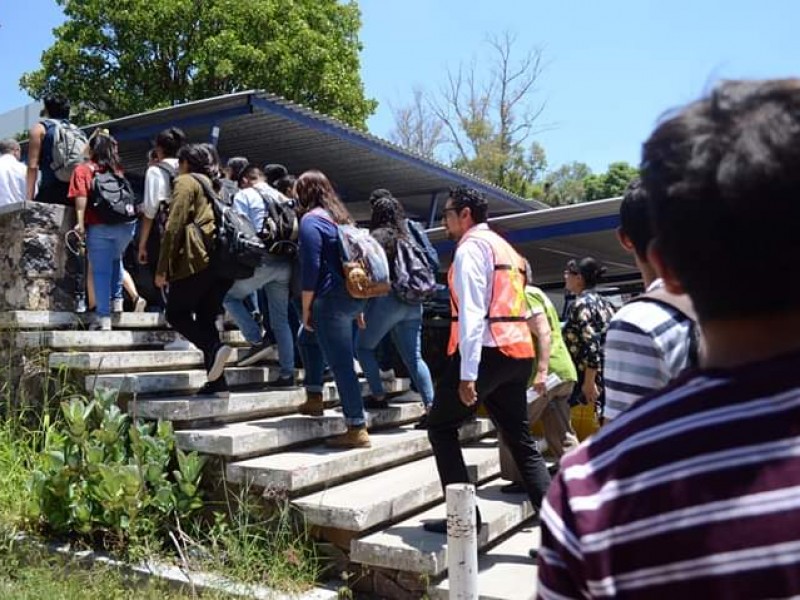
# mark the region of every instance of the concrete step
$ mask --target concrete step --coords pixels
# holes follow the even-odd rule
[[[127,350],[142,348],[162,348],[164,344],[174,341],[177,334],[170,330],[153,330],[131,331],[123,330],[101,331],[28,331],[18,333],[16,337],[18,346],[22,348],[43,348],[55,350],[110,350],[114,349]],[[227,343],[235,345],[244,345],[246,341],[238,330],[232,330],[223,332],[223,340]]]
[[[344,433],[346,429],[340,410],[329,410],[321,417],[312,417],[300,415],[284,416],[198,429],[189,429],[176,431],[176,444],[185,451],[195,450],[202,453],[226,457],[246,457],[270,453],[289,447]],[[396,426],[418,420],[424,412],[422,405],[417,403],[401,403],[384,410],[366,411],[368,427],[381,428]]]
[[[294,502],[309,523],[321,527],[358,532],[366,531],[384,523],[391,522],[442,499],[443,495],[435,461],[432,456],[382,471],[373,475],[298,498]],[[470,472],[471,480],[481,482],[499,474],[499,461],[497,445],[494,440],[485,440],[473,446],[464,448],[464,457]]]
[[[82,329],[87,327],[94,319],[92,312],[81,315],[69,312],[33,311],[7,311],[0,313],[0,329],[20,330],[29,329],[67,329],[71,328]],[[124,329],[164,329],[168,327],[163,314],[146,312],[140,313],[127,312],[112,316],[112,323],[115,328]]]
[[[370,432],[372,448],[340,451],[321,445],[228,463],[226,470],[226,480],[291,495],[331,485],[431,454],[431,450],[426,431],[414,430],[410,425],[394,429]],[[460,431],[461,440],[471,440],[491,433],[494,427],[489,419],[477,419],[463,425]]]
[[[95,373],[87,374],[84,379],[85,389],[104,388],[114,389],[127,394],[170,394],[196,391],[206,383],[206,371],[202,369],[187,369],[185,370],[172,370],[113,373]],[[225,376],[229,386],[238,387],[262,385],[274,380],[279,376],[279,368],[274,365],[243,367],[226,367]],[[398,393],[408,390],[410,386],[410,379],[396,379],[384,383],[384,388],[387,393]],[[303,376],[303,370],[294,372],[299,382]],[[370,392],[366,383],[362,382],[364,396]]]
[[[193,396],[174,396],[159,398],[138,398],[128,403],[128,409],[142,418],[154,420],[169,420],[185,427],[195,423],[224,422],[239,421],[287,414],[296,412],[296,408],[305,401],[306,395],[303,389],[298,387],[289,389],[267,389],[262,391],[244,392],[232,392],[229,398],[200,398]],[[337,387],[332,382],[324,384],[324,401],[329,402],[339,402]],[[394,403],[405,402],[421,402],[419,395],[413,392],[406,392],[390,400]],[[397,390],[407,389],[407,380],[396,380],[388,383],[387,387]]]
[[[203,354],[199,350],[181,351],[151,350],[138,350],[136,351],[85,352],[52,352],[48,358],[50,368],[65,367],[75,371],[108,372],[121,371],[129,372],[133,371],[170,369],[179,370],[189,367],[198,367],[203,365]],[[233,365],[243,357],[248,348],[240,347],[235,348],[227,363]]]
[[[426,511],[414,516],[383,531],[352,541],[350,559],[354,562],[372,566],[439,577],[447,568],[447,552],[446,535],[428,532],[423,529],[423,525],[427,520],[446,518],[446,505],[442,503]],[[478,537],[479,547],[483,547],[499,537],[524,523],[534,513],[524,494],[503,494],[499,491],[504,482],[497,481],[478,488],[478,503],[483,519],[483,527]]]
[[[534,600],[536,596],[537,579],[538,575],[536,560],[529,556],[529,550],[540,545],[540,527],[525,527],[484,554],[479,554],[478,594],[479,600]],[[429,592],[431,599],[448,600],[450,596],[450,579],[446,579]]]

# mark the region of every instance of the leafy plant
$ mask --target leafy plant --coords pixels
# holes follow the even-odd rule
[[[165,527],[171,519],[187,517],[202,506],[199,487],[204,460],[195,453],[185,454],[175,448],[173,428],[169,422],[150,423],[134,422],[116,406],[116,391],[96,390],[91,400],[77,395],[61,404],[63,420],[47,429],[39,467],[32,472],[27,516],[59,534],[100,535],[108,541],[126,542],[137,529],[153,530]]]

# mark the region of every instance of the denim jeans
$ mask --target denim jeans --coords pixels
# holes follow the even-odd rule
[[[115,224],[96,224],[87,226],[86,242],[88,258],[92,266],[96,303],[96,314],[101,317],[107,317],[111,315],[111,299],[122,299],[122,257],[126,248],[134,236],[135,222]]]
[[[422,358],[421,346],[422,306],[405,303],[396,298],[393,294],[382,297],[371,299],[368,304],[365,315],[366,329],[358,332],[357,339],[357,356],[373,396],[381,396],[385,394],[379,371],[379,365],[375,351],[387,333],[391,333],[391,337],[400,356],[407,368],[410,376],[426,407],[431,407],[434,395],[432,379],[428,367]]]
[[[353,427],[362,427],[365,423],[363,401],[360,384],[354,369],[354,349],[353,324],[356,316],[364,310],[365,302],[349,296],[340,284],[323,296],[315,297],[312,308],[312,317],[316,335],[322,354],[333,372],[347,425]],[[315,375],[319,372],[319,380],[321,384],[322,362],[316,359],[317,364],[312,367]]]
[[[261,328],[243,301],[254,292],[262,288],[266,291],[268,310],[277,342],[281,377],[293,376],[294,370],[294,341],[288,318],[289,290],[289,282],[292,270],[288,263],[274,261],[262,265],[255,269],[254,275],[250,278],[236,281],[226,295],[223,304],[225,308],[231,315],[247,341],[253,345],[262,342]]]

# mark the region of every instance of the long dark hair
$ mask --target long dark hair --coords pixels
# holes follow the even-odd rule
[[[181,162],[185,162],[190,173],[197,173],[207,176],[216,190],[220,190],[219,174],[219,157],[217,151],[211,144],[206,143],[185,144],[178,152],[177,159]]]
[[[179,128],[175,127],[171,127],[159,133],[155,141],[155,145],[161,149],[165,158],[171,158],[176,157],[179,150],[186,143],[186,134]]]
[[[296,194],[302,212],[304,213],[318,207],[325,209],[337,224],[353,224],[354,221],[342,202],[338,197],[331,183],[323,173],[317,170],[309,170],[300,175],[296,183]]]
[[[122,170],[118,152],[118,146],[116,141],[111,135],[107,135],[103,133],[99,133],[90,137],[89,144],[89,158],[99,166],[101,170],[117,172]]]
[[[370,229],[388,228],[394,231],[398,237],[404,237],[407,233],[407,229],[405,223],[405,212],[400,202],[391,196],[386,196],[376,199],[372,204],[372,211]]]

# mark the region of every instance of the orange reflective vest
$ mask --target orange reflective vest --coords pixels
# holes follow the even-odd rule
[[[499,350],[504,354],[513,358],[532,358],[534,354],[533,340],[527,323],[528,317],[528,307],[525,295],[526,273],[524,261],[511,245],[491,230],[472,227],[459,241],[459,246],[468,239],[477,238],[486,242],[491,248],[494,262],[491,299],[486,319],[492,336]],[[458,311],[458,300],[454,291],[454,261],[448,272],[452,318],[448,348],[448,355],[452,355],[457,351],[459,342]]]

